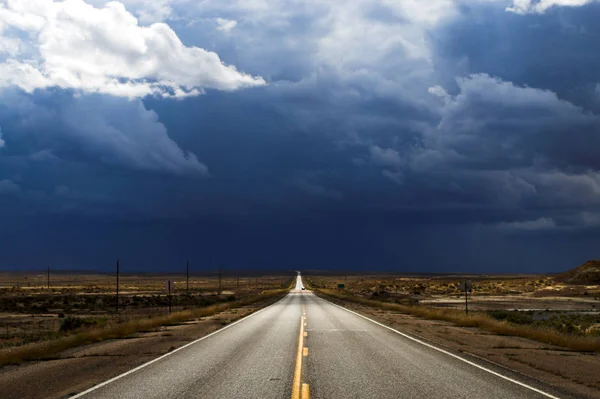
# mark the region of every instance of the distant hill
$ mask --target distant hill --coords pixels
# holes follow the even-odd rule
[[[558,281],[561,281],[566,283],[577,284],[588,284],[586,285],[600,284],[600,260],[589,260],[577,268],[576,268],[564,273],[558,275],[554,278]]]

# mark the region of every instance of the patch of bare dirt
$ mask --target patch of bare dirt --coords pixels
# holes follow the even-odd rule
[[[536,297],[528,295],[489,295],[481,296],[474,294],[469,297],[469,309],[481,311],[514,309],[525,310],[552,310],[585,311],[596,311],[600,310],[600,299],[593,297],[578,297],[574,298],[555,296]],[[465,303],[464,297],[449,298],[446,296],[434,296],[433,298],[420,300],[419,303],[424,305],[460,309],[464,309]]]

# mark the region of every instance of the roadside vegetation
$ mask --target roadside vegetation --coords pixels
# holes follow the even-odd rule
[[[112,324],[105,318],[96,318],[70,316],[63,319],[57,338],[6,349],[0,351],[0,367],[11,364],[18,364],[24,361],[37,360],[46,360],[54,358],[59,353],[65,350],[79,346],[110,339],[128,338],[136,333],[151,331],[162,326],[176,325],[194,319],[211,316],[230,309],[251,305],[260,302],[274,301],[284,296],[289,291],[286,289],[275,289],[266,291],[241,299],[231,299],[224,302],[175,312],[169,315],[150,316],[120,321]]]
[[[545,311],[541,312],[531,311],[505,310],[496,310],[486,312],[491,318],[506,322],[510,324],[522,326],[529,326],[541,329],[548,329],[556,331],[562,334],[600,338],[600,314],[596,313],[592,314],[575,312],[561,311]]]
[[[282,289],[290,285],[291,276],[223,276],[220,282],[218,276],[191,276],[187,282],[185,275],[139,274],[121,274],[117,310],[116,283],[114,275],[59,272],[52,274],[48,282],[47,274],[39,275],[34,272],[0,272],[0,351],[42,341],[60,338],[84,328],[98,328],[112,326],[133,320],[166,315],[191,309],[200,308],[255,296],[265,290]],[[173,281],[175,289],[169,296],[164,284],[167,279]]]
[[[534,320],[532,316],[524,316],[519,312],[506,311],[472,312],[466,315],[464,310],[445,308],[437,308],[413,304],[395,303],[377,299],[377,297],[367,298],[339,290],[323,288],[316,288],[313,285],[312,289],[318,294],[327,298],[351,302],[371,307],[398,312],[427,319],[446,321],[462,327],[473,327],[503,335],[516,336],[577,351],[600,352],[600,333],[592,327],[598,316],[563,316],[551,317],[546,320]],[[587,327],[581,327],[581,320],[585,320]]]

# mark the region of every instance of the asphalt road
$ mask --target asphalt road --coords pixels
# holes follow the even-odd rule
[[[298,275],[296,287],[281,301],[206,337],[81,394],[85,398],[161,399],[176,398],[379,398],[541,398],[558,397],[547,389],[535,386],[519,377],[481,363],[472,363],[401,334],[319,298],[308,291],[302,290],[302,281]]]

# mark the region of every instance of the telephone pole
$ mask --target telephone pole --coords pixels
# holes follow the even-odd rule
[[[218,295],[221,295],[222,291],[222,265],[219,265],[218,276]]]
[[[171,289],[172,281],[170,280],[167,281],[168,289],[168,310],[170,316],[171,314],[172,300]]]
[[[116,265],[116,311],[118,314],[119,310],[119,260],[117,260]]]

